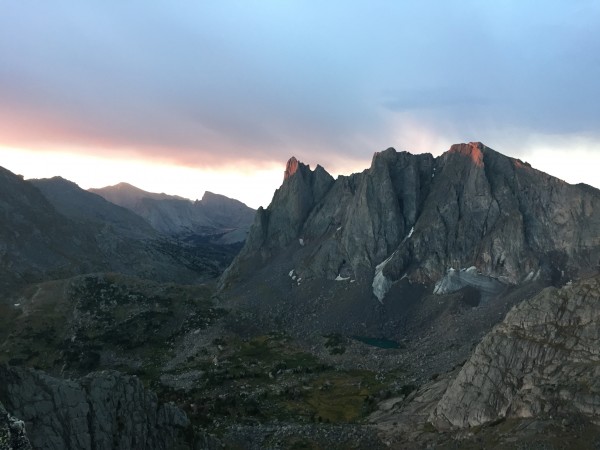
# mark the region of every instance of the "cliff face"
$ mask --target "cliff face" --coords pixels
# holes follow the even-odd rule
[[[596,270],[600,259],[600,192],[586,185],[571,185],[536,170],[521,161],[507,157],[479,143],[457,144],[437,159],[428,154],[414,155],[389,149],[374,156],[370,169],[347,177],[341,176],[335,181],[319,166],[314,171],[294,159],[289,161],[283,184],[266,210],[260,209],[245,247],[222,280],[225,287],[231,277],[250,278],[257,265],[266,266],[274,255],[303,246],[302,261],[294,268],[301,279],[321,278],[333,280],[339,277],[371,283],[375,297],[382,301],[391,285],[405,276],[414,281],[429,283],[443,282],[448,270],[474,268],[473,277],[462,277],[458,283],[446,283],[456,289],[471,284],[484,284],[491,290],[490,276],[510,285],[540,277],[559,283],[579,273]]]
[[[159,404],[155,394],[146,390],[137,378],[112,371],[95,372],[75,381],[55,378],[38,371],[0,366],[0,399],[8,411],[24,421],[32,446],[37,449],[171,449],[179,435],[190,423],[184,412],[169,404]]]
[[[259,208],[244,251],[246,255],[251,255],[256,252],[261,252],[266,255],[283,248],[292,243],[298,241],[304,224],[312,210],[322,199],[334,182],[333,178],[320,166],[311,171],[309,166],[299,162],[293,156],[287,163],[284,175],[284,183],[275,193],[271,204],[267,209]]]
[[[430,418],[439,428],[475,426],[502,418],[560,418],[579,413],[598,423],[600,416],[600,350],[597,345],[600,338],[600,275],[558,289],[549,287],[534,298],[515,307],[507,315],[504,321],[485,337],[450,385]]]

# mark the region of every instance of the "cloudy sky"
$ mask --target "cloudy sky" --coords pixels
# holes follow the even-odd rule
[[[373,153],[391,146],[416,153],[430,152],[438,156],[453,143],[478,141],[573,183],[582,181],[600,187],[600,31],[600,2],[596,1],[378,1],[158,1],[136,0],[68,1],[0,0],[0,165],[27,177],[64,176],[87,188],[128,181],[144,189],[198,198],[206,189],[238,198],[252,206],[266,205],[281,182],[285,161],[293,155],[314,167],[318,162],[334,174],[346,174],[367,168]]]

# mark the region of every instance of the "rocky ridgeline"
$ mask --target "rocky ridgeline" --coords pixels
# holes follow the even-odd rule
[[[204,211],[209,211],[220,229],[210,228],[209,232],[219,242],[212,242],[203,235],[180,239],[156,230],[144,218],[97,195],[79,188],[76,184],[58,177],[50,179],[26,180],[0,167],[0,274],[0,295],[9,294],[16,288],[35,282],[66,278],[76,275],[95,272],[117,272],[147,279],[188,284],[202,282],[219,276],[237,253],[253,217],[253,210],[235,200],[213,194],[207,193],[201,203]],[[231,212],[233,221],[223,225],[224,219]],[[191,208],[194,204],[188,200],[180,200]]]
[[[42,276],[63,277],[74,272],[90,271],[101,266],[98,247],[94,244],[94,237],[71,222],[57,212],[46,198],[32,185],[10,171],[0,168],[0,244],[0,295],[6,294],[14,284],[35,281]],[[78,257],[82,255],[87,255],[86,260]]]
[[[450,150],[436,158],[429,154],[414,155],[389,149],[375,154],[370,169],[334,180],[320,165],[314,170],[292,158],[288,163],[283,184],[276,192],[269,207],[258,211],[246,245],[222,279],[222,286],[250,278],[258,265],[265,266],[277,254],[303,247],[302,261],[294,269],[303,280],[322,278],[332,280],[341,277],[373,284],[374,295],[382,300],[392,284],[406,275],[412,281],[435,283],[442,279],[450,268],[458,270],[473,267],[483,276],[492,277],[511,284],[543,277],[556,283],[565,282],[576,274],[596,269],[600,259],[600,239],[596,231],[600,228],[600,191],[585,185],[571,185],[536,170],[519,160],[507,157],[479,143],[453,145]]]
[[[276,191],[273,198],[272,205],[280,205],[280,207],[270,207],[266,210],[261,207],[257,212],[251,235],[249,237],[250,241],[245,250],[247,254],[260,250],[264,255],[268,255],[272,251],[282,248],[293,242],[298,242],[304,224],[313,208],[320,202],[334,183],[334,179],[320,166],[313,171],[306,165],[292,157],[288,162],[284,174],[284,185]]]
[[[518,305],[509,312],[504,321],[493,329],[482,341],[446,391],[430,419],[438,428],[475,426],[505,418],[567,418],[577,415],[584,416],[596,423],[600,423],[600,349],[598,345],[600,338],[600,275],[559,289],[547,288],[534,298]]]
[[[138,379],[113,371],[94,372],[78,380],[65,380],[52,377],[42,372],[29,369],[0,366],[0,400],[9,412],[21,420],[14,419],[0,408],[0,439],[8,440],[10,446],[1,448],[27,449],[27,438],[23,432],[23,422],[32,447],[38,449],[171,449],[189,422],[184,412],[170,404],[160,404],[155,394],[146,390]]]
[[[110,202],[123,207],[141,217],[157,231],[170,236],[184,237],[191,236],[201,236],[220,244],[230,244],[243,242],[246,238],[249,229],[253,222],[255,211],[240,201],[206,191],[201,200],[193,201],[177,196],[147,192],[126,183],[120,183],[116,185],[97,189],[90,189],[91,193],[97,194]]]

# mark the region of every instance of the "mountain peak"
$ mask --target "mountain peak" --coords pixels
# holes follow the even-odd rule
[[[221,199],[228,198],[226,196],[208,191],[205,191],[203,195],[201,200],[202,202],[207,201]]]
[[[79,189],[79,186],[75,183],[71,181],[60,176],[55,176],[51,178],[32,179],[27,181],[30,181],[37,185],[46,185],[61,186],[72,189],[73,188]]]
[[[236,199],[228,197],[224,195],[215,193],[209,191],[205,191],[200,201],[196,200],[195,204],[201,204],[205,206],[212,205],[218,205],[221,207],[225,207],[225,205],[235,205],[246,208],[250,211],[252,211],[252,216],[254,211],[242,202]]]
[[[286,180],[296,173],[300,168],[305,167],[309,169],[310,171],[310,166],[308,166],[299,161],[293,156],[287,161],[284,176],[284,181]]]
[[[453,154],[460,154],[471,159],[473,163],[477,166],[483,166],[483,154],[490,149],[481,142],[471,142],[467,143],[453,144],[448,151],[448,153]]]
[[[126,182],[121,182],[117,184],[112,186],[112,188],[119,189],[138,190],[142,190]],[[109,187],[111,186],[106,186]]]

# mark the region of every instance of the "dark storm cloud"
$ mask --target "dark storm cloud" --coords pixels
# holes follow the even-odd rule
[[[150,157],[168,155],[185,164],[214,164],[244,159],[248,161],[283,160],[291,154],[326,163],[328,158],[368,159],[373,151],[392,145],[410,149],[410,137],[402,132],[403,123],[417,123],[442,141],[479,139],[497,146],[512,146],[526,134],[581,134],[598,138],[600,90],[600,8],[597,2],[442,2],[346,2],[169,2],[115,1],[89,2],[67,1],[41,2],[17,0],[0,2],[0,137],[5,144],[33,147],[94,147],[94,151],[132,149]],[[498,148],[516,155],[520,149]]]

